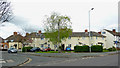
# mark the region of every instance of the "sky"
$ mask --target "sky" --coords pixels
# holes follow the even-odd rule
[[[84,30],[89,28],[88,11],[92,8],[94,8],[95,9],[91,11],[90,14],[91,31],[97,31],[97,32],[103,29],[107,29],[111,30],[114,29],[118,29],[118,1],[120,0],[8,0],[12,2],[12,7],[14,14],[14,19],[9,22],[6,22],[2,24],[0,24],[0,36],[4,38],[6,38],[11,35],[12,35],[14,31],[16,31],[20,33],[24,36],[26,32],[37,32],[38,30],[42,30],[42,32],[44,32],[44,28],[43,22],[45,19],[45,15],[51,16],[49,15],[53,12],[61,13],[59,14],[63,15],[66,15],[70,17],[71,19],[73,32],[83,32]]]

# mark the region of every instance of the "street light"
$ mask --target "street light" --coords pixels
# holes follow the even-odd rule
[[[91,10],[90,9],[88,13],[89,15],[89,41],[90,51],[91,53],[91,48],[90,37],[91,36],[90,31],[90,11],[93,10],[95,8],[91,8]]]

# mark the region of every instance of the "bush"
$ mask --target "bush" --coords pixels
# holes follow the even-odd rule
[[[103,52],[103,46],[99,45],[95,45],[91,46],[91,52]]]
[[[111,48],[106,49],[109,51],[116,51],[116,48],[114,46]]]
[[[31,48],[32,49],[34,47],[23,47],[22,50],[22,52],[29,52]]]
[[[74,51],[77,52],[89,52],[89,46],[85,45],[83,46],[74,46]]]

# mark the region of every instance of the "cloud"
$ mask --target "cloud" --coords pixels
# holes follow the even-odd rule
[[[15,31],[23,35],[24,36],[25,35],[25,31],[21,28],[17,26],[14,24],[7,22],[3,22],[5,23],[0,24],[0,36],[5,39],[6,38],[10,36],[11,34],[12,36],[14,31],[15,33]]]
[[[19,27],[23,29],[24,31],[28,32],[32,32],[40,30],[43,30],[41,27],[40,23],[37,21],[32,21],[32,22],[27,18],[19,16],[15,16],[13,20],[10,21],[10,23],[14,24]],[[39,24],[34,24],[37,23]]]

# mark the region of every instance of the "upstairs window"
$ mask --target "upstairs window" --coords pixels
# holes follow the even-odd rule
[[[11,40],[12,43],[14,40]]]
[[[41,38],[41,40],[44,40],[44,38]]]
[[[102,34],[106,34],[106,32],[102,32]]]
[[[68,47],[71,47],[71,44],[68,44]]]
[[[7,40],[4,40],[5,43],[7,43]]]

